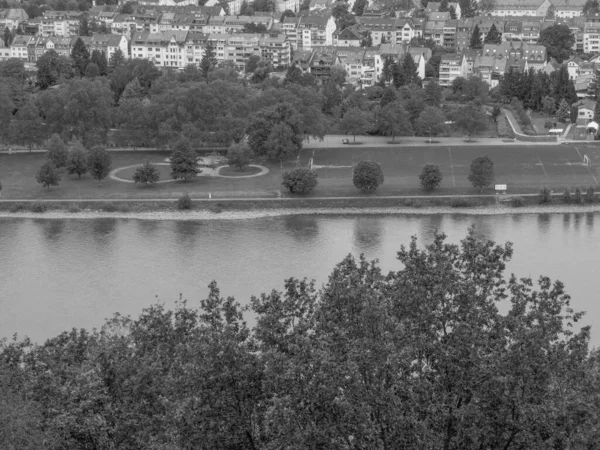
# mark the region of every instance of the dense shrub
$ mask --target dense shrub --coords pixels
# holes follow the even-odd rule
[[[443,176],[440,169],[438,165],[430,164],[426,164],[423,168],[421,173],[419,176],[421,186],[423,189],[432,191],[439,187],[443,179]]]
[[[594,186],[590,186],[586,189],[585,200],[588,203],[594,203],[596,200],[596,198]]]
[[[566,188],[564,192],[563,193],[562,198],[564,203],[569,204],[572,202],[572,196],[571,192],[569,188]]]
[[[189,193],[186,193],[181,196],[177,199],[176,206],[178,210],[191,210],[193,206],[193,203],[191,199],[188,194]]]
[[[68,205],[68,212],[73,213],[77,213],[81,212],[81,209],[78,204],[72,203]]]
[[[35,202],[33,203],[32,203],[30,208],[31,212],[38,213],[42,213],[46,211],[47,210],[47,206],[45,203],[39,202]]]
[[[378,187],[384,183],[384,176],[381,167],[377,162],[371,161],[361,161],[355,165],[353,173],[353,185],[364,193],[374,193]]]
[[[451,201],[450,206],[454,208],[468,207],[472,205],[470,203],[467,199],[463,198],[453,198]]]
[[[538,197],[538,200],[540,204],[544,204],[549,203],[552,201],[552,197],[551,192],[548,188],[544,187],[540,190]]]
[[[299,194],[305,194],[313,190],[318,184],[317,176],[316,172],[305,167],[300,167],[291,171],[283,173],[283,180],[282,184],[288,189],[290,193]]]
[[[106,202],[101,205],[100,209],[105,212],[116,212],[117,210],[117,206],[114,204],[116,203]]]
[[[578,187],[577,187],[574,192],[573,201],[576,204],[580,204],[583,202],[583,198],[581,189]]]
[[[15,213],[20,212],[26,209],[26,205],[24,203],[18,202],[19,203],[15,203],[10,206],[9,210],[11,213]]]
[[[521,207],[525,205],[525,201],[523,197],[517,196],[516,197],[512,197],[510,200],[510,203],[512,207]]]

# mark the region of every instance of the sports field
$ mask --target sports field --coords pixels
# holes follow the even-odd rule
[[[174,198],[185,192],[196,198],[207,198],[209,193],[215,198],[277,197],[279,191],[285,195],[285,191],[281,183],[281,173],[294,167],[299,163],[305,165],[313,158],[313,167],[319,175],[319,184],[311,196],[317,197],[362,195],[352,184],[352,165],[361,160],[369,159],[381,163],[386,180],[376,195],[418,195],[427,194],[420,188],[418,176],[424,164],[431,163],[440,165],[445,180],[435,194],[477,194],[467,179],[471,161],[478,156],[488,155],[495,163],[495,183],[508,185],[508,193],[536,193],[543,185],[555,190],[579,187],[597,186],[600,179],[600,145],[589,144],[578,145],[450,147],[437,145],[414,147],[380,147],[346,146],[342,148],[303,150],[297,159],[287,161],[280,169],[280,164],[257,161],[271,169],[267,175],[243,179],[200,177],[186,182],[178,181],[145,187],[109,179],[104,180],[101,186],[87,174],[80,180],[63,172],[60,185],[47,190],[35,181],[36,172],[46,159],[43,153],[0,155],[0,181],[3,186],[2,199],[57,199],[100,198],[113,199]],[[168,154],[164,152],[113,152],[113,169],[141,163],[146,160],[163,163]],[[589,158],[591,165],[584,163],[585,155]]]

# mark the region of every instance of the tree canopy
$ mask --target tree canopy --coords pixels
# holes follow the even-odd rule
[[[560,63],[569,58],[573,51],[573,46],[575,42],[575,37],[567,25],[561,24],[556,24],[541,30],[538,44],[543,45],[546,47],[548,59],[555,58]]]

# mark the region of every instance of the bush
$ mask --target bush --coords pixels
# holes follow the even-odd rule
[[[440,169],[438,165],[430,164],[426,164],[423,168],[421,173],[419,176],[421,186],[423,189],[432,191],[439,187],[443,179],[443,176]]]
[[[176,208],[179,210],[191,210],[193,206],[193,203],[191,199],[188,194],[189,193],[186,193],[181,196],[178,199],[176,203]]]
[[[405,207],[408,207],[419,208],[423,206],[422,202],[416,199],[410,198],[406,199],[405,199],[403,203]]]
[[[547,119],[544,123],[544,128],[548,129],[552,129],[554,126],[554,122],[550,120]]]
[[[577,187],[574,192],[573,201],[576,204],[580,204],[583,202],[583,198],[581,189],[578,187]]]
[[[117,211],[117,207],[114,203],[110,203],[108,201],[107,203],[103,203],[100,207],[101,210],[105,212],[115,212]]]
[[[517,208],[517,207],[521,207],[525,205],[525,201],[523,197],[518,196],[516,197],[512,197],[510,200],[510,202],[511,206]]]
[[[73,203],[68,206],[68,212],[71,213],[77,213],[81,212],[81,207],[80,209],[79,205]]]
[[[590,186],[586,189],[585,200],[588,203],[594,203],[596,200],[595,191],[594,186]]]
[[[26,205],[23,203],[19,202],[11,205],[9,209],[9,212],[14,213],[20,212],[26,209]]]
[[[551,191],[548,188],[544,187],[540,190],[538,197],[538,200],[540,204],[542,204],[551,203],[552,199]]]
[[[119,203],[116,205],[118,212],[124,213],[126,213],[130,212],[130,205],[127,203]]]
[[[282,185],[288,189],[290,193],[297,194],[305,194],[313,190],[318,184],[317,176],[316,172],[305,167],[300,167],[291,171],[283,173],[283,180]]]
[[[470,203],[467,199],[463,198],[453,198],[450,205],[451,207],[456,208],[468,207],[472,205]]]
[[[564,203],[569,204],[571,203],[572,199],[572,197],[571,192],[569,188],[566,188],[563,194],[562,198]]]
[[[384,176],[381,167],[377,162],[371,161],[361,161],[355,165],[353,173],[353,185],[364,193],[374,193],[378,187],[384,183]]]
[[[30,208],[31,212],[38,213],[43,213],[47,210],[47,206],[45,203],[39,202],[36,202],[32,203]]]

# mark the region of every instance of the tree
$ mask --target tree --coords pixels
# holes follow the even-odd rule
[[[357,108],[353,108],[345,113],[343,117],[339,123],[340,130],[345,134],[353,134],[353,141],[356,142],[355,137],[358,134],[363,134],[370,128],[370,123],[368,114]]]
[[[73,77],[72,59],[60,55],[54,50],[49,50],[39,57],[36,63],[37,71],[37,82],[41,89],[45,89],[55,84],[61,80],[66,80]]]
[[[291,194],[306,194],[313,190],[318,185],[317,175],[316,171],[311,170],[306,167],[299,167],[291,171],[287,171],[283,173],[283,180],[282,185],[286,187]]]
[[[200,68],[206,80],[208,80],[208,75],[210,71],[214,70],[217,65],[218,61],[216,57],[216,53],[212,43],[209,39],[205,47],[204,53],[200,62]]]
[[[566,122],[566,121],[570,114],[570,107],[566,100],[564,98],[560,101],[558,109],[556,113],[556,117],[558,121],[563,123]]]
[[[542,108],[544,112],[548,115],[552,115],[555,112],[556,108],[556,100],[552,97],[548,95],[547,95],[542,98]]]
[[[473,105],[469,105],[460,112],[454,121],[457,128],[466,134],[470,137],[475,134],[485,131],[487,128],[487,124],[485,118],[485,114],[482,113],[481,109]]]
[[[496,9],[496,0],[481,0],[478,4],[478,8],[481,13],[485,15],[489,14]]]
[[[323,112],[330,115],[339,114],[339,108],[342,102],[342,93],[339,87],[332,80],[327,80],[323,85],[322,89],[322,93],[325,99],[323,106]]]
[[[482,47],[481,33],[478,25],[476,24],[473,29],[473,30],[470,41],[470,48],[473,49],[481,49]]]
[[[600,12],[600,2],[597,0],[587,0],[584,5],[583,8],[583,15],[585,16],[599,14]]]
[[[120,9],[121,14],[133,14],[134,12],[133,3],[129,1],[127,2],[121,6],[121,11]]]
[[[51,186],[58,186],[61,179],[51,161],[46,161],[41,167],[37,173],[36,178],[37,182],[41,184],[49,190]]]
[[[440,3],[438,11],[441,12],[448,12],[449,9],[448,0],[442,0]]]
[[[14,143],[27,146],[31,152],[33,145],[41,145],[45,137],[44,128],[40,116],[39,111],[34,102],[30,101],[20,108],[14,118],[10,123],[9,136],[10,141]]]
[[[260,56],[256,55],[251,55],[246,63],[245,68],[245,72],[248,73],[252,73],[256,70],[258,63],[261,59]]]
[[[172,179],[182,179],[185,181],[191,177],[196,177],[200,171],[197,167],[196,155],[194,150],[192,149],[189,140],[182,136],[174,145],[170,157],[171,173]]]
[[[91,149],[88,155],[87,162],[87,168],[92,177],[100,182],[108,176],[110,172],[112,164],[112,158],[105,148],[101,146],[96,146]]]
[[[600,121],[600,98],[596,103],[594,109],[594,114],[593,121],[597,123],[599,123]]]
[[[9,48],[12,41],[12,35],[10,29],[7,27],[5,27],[3,36],[4,46],[7,48]]]
[[[470,166],[470,172],[468,179],[475,188],[482,192],[484,189],[492,184],[494,180],[494,174],[493,163],[487,155],[483,157],[478,157],[473,160]]]
[[[257,24],[253,22],[244,25],[242,32],[246,33],[250,33],[261,34],[267,33],[268,30],[264,24]]]
[[[450,15],[450,19],[452,20],[456,20],[457,18],[456,10],[454,6],[455,5],[450,5],[448,11]]]
[[[442,88],[438,83],[434,81],[430,81],[425,87],[424,91],[425,93],[425,102],[428,106],[439,107],[442,99],[443,92]]]
[[[478,12],[478,5],[476,0],[459,0],[459,4],[461,9],[461,18],[471,18],[476,16]]]
[[[79,37],[75,42],[71,51],[71,57],[73,61],[75,69],[77,70],[80,76],[83,76],[88,65],[90,61],[90,55],[88,50],[82,39]]]
[[[490,29],[485,37],[484,42],[486,44],[501,44],[502,42],[502,34],[496,27],[493,23]]]
[[[26,80],[28,76],[27,72],[25,68],[24,63],[21,59],[15,58],[11,58],[7,60],[0,62],[0,77],[12,78],[12,79],[16,80],[19,84],[23,84]]]
[[[63,141],[58,134],[53,134],[50,139],[48,143],[47,158],[57,169],[62,167],[66,167],[69,153],[67,147]]]
[[[78,35],[81,36],[90,36],[91,34],[90,27],[90,23],[87,16],[85,14],[80,20],[79,27],[79,31]]]
[[[242,141],[238,143],[233,143],[229,148],[227,154],[227,159],[230,166],[238,168],[240,170],[242,170],[249,165],[253,158],[253,154],[247,143]]]
[[[394,102],[398,100],[397,89],[393,86],[388,86],[384,89],[380,102],[380,107],[382,108],[386,106],[388,104]]]
[[[447,128],[445,124],[446,118],[442,110],[435,107],[427,106],[422,111],[415,123],[415,127],[418,134],[422,136],[426,135],[430,138],[446,132]]]
[[[138,78],[134,78],[131,82],[127,84],[120,97],[120,101],[133,100],[140,100],[144,98],[144,91],[139,82]]]
[[[11,122],[13,118],[13,112],[15,109],[14,103],[4,90],[0,90],[0,137],[7,142],[10,135],[11,127]]]
[[[492,110],[492,116],[491,116],[495,123],[497,123],[497,119],[501,114],[502,110],[501,109],[498,105],[495,105]]]
[[[292,18],[296,17],[296,15],[292,10],[286,9],[282,14],[280,18],[280,22],[282,22],[284,21],[286,17],[292,17]]]
[[[443,180],[443,176],[440,169],[438,165],[430,164],[426,164],[423,168],[421,174],[419,175],[420,183],[423,189],[431,191],[437,189]]]
[[[365,8],[368,4],[368,0],[356,0],[353,5],[352,9],[352,13],[356,16],[362,16]]]
[[[105,51],[93,50],[90,59],[90,63],[94,63],[98,68],[101,76],[106,76],[108,72],[108,63]]]
[[[403,135],[412,135],[413,130],[406,111],[400,101],[395,101],[388,104],[382,108],[379,117],[380,124],[379,129],[383,135],[392,135],[392,140],[394,143],[396,134]]]
[[[88,169],[88,157],[87,153],[82,145],[79,143],[74,146],[74,148],[69,152],[66,166],[68,174],[77,174],[80,180],[83,174],[87,173]]]
[[[400,68],[402,83],[402,85],[412,84],[421,85],[421,80],[418,73],[418,69],[415,63],[412,55],[408,52],[406,52],[403,58]]]
[[[353,169],[353,185],[364,193],[374,193],[378,187],[384,183],[384,176],[381,167],[377,162],[371,161],[361,161],[355,165]]]
[[[108,72],[111,72],[124,65],[126,61],[125,57],[121,49],[117,48],[113,54],[112,54],[108,63]]]
[[[99,67],[94,63],[92,62],[87,65],[84,76],[85,75],[86,78],[94,78],[100,76],[100,71]]]
[[[159,172],[155,165],[151,164],[149,161],[145,161],[142,166],[138,167],[135,172],[133,176],[133,180],[135,183],[139,183],[147,185],[153,184],[158,182],[160,177]]]
[[[561,63],[570,57],[573,52],[573,46],[575,42],[575,38],[568,26],[556,24],[546,28],[540,32],[540,37],[537,43],[546,47],[548,61],[551,58],[555,58],[558,63]]]

